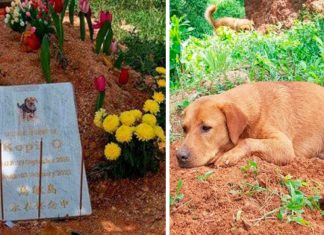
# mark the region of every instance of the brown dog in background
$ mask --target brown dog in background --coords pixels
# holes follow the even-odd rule
[[[206,9],[205,13],[205,17],[208,22],[213,26],[215,30],[221,26],[226,26],[236,31],[245,30],[252,30],[253,28],[253,21],[246,19],[242,19],[229,17],[225,17],[215,20],[212,16],[215,12],[217,10],[217,6],[215,5],[211,5]]]
[[[182,145],[176,153],[180,167],[194,167],[213,163],[218,166],[233,166],[242,158],[251,155],[255,155],[269,162],[277,164],[286,164],[292,161],[297,157],[319,157],[323,159],[324,153],[324,88],[314,84],[303,82],[260,82],[242,85],[221,94],[202,97],[198,99],[185,109],[183,128],[186,135]]]

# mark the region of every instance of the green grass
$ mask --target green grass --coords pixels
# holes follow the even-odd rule
[[[203,182],[208,180],[214,173],[214,172],[215,171],[211,170],[209,171],[208,171],[202,175],[198,176],[197,179],[198,181]]]
[[[174,205],[175,203],[179,203],[180,201],[184,199],[184,194],[181,193],[181,190],[183,186],[183,181],[184,180],[180,179],[177,181],[176,190],[176,191],[174,195],[171,194],[170,197],[170,206]]]
[[[223,78],[216,84],[221,87],[227,79],[230,71],[237,71],[246,75],[250,81],[284,80],[291,81],[305,81],[314,82],[324,86],[324,19],[319,17],[314,16],[311,21],[296,20],[294,27],[288,30],[281,30],[280,28],[273,26],[273,30],[267,34],[263,35],[255,31],[235,32],[229,29],[225,28],[218,30],[218,34],[211,36],[207,35],[203,38],[190,37],[187,41],[182,41],[182,48],[178,68],[182,68],[178,76],[171,77],[171,90],[175,91],[179,89],[189,89],[198,86],[202,80],[217,81],[217,78]],[[216,93],[222,91],[222,87],[214,89]]]
[[[246,182],[246,181],[236,184],[231,185],[229,192],[232,195],[246,195],[250,197],[256,197],[259,193],[263,193],[266,198],[273,197],[279,197],[281,202],[280,206],[266,213],[260,218],[252,221],[258,221],[257,223],[268,218],[268,216],[276,215],[279,220],[288,222],[289,223],[295,223],[306,226],[310,226],[312,224],[303,217],[305,209],[316,210],[323,216],[323,211],[321,211],[319,203],[319,192],[315,192],[311,195],[306,195],[303,190],[308,187],[311,188],[307,181],[299,179],[295,179],[290,175],[284,176],[280,175],[280,183],[278,188],[277,186],[275,191],[272,188],[260,185],[256,177],[258,174],[258,164],[254,161],[248,160],[246,166],[241,167],[241,171],[244,175],[250,172],[254,174],[254,178],[253,182]],[[236,213],[236,217],[241,217],[240,210]]]
[[[241,18],[245,17],[244,0],[172,0],[171,2],[170,0],[171,10],[170,16],[176,15],[179,18],[183,16],[189,22],[190,26],[194,28],[193,33],[192,31],[192,36],[198,37],[202,37],[206,34],[212,34],[212,28],[204,18],[204,14],[207,7],[211,4],[215,4],[219,7],[217,11],[214,15],[214,18],[218,18],[226,16]]]
[[[165,9],[166,5],[165,0],[138,0],[134,1],[118,0],[92,0],[91,5],[94,15],[97,16],[101,10],[111,11],[113,14],[113,29],[115,37],[122,43],[126,44],[129,49],[125,55],[125,62],[142,73],[147,74],[153,74],[154,70],[156,66],[165,66]],[[131,26],[133,30],[128,31],[122,28],[123,22]]]
[[[308,208],[312,210],[320,210],[319,203],[319,195],[315,195],[307,196],[304,193],[301,189],[302,187],[306,187],[308,186],[307,182],[299,179],[294,179],[289,175],[282,178],[282,184],[287,188],[289,193],[281,196],[281,201],[282,203],[279,209],[277,216],[280,220],[285,220],[288,222],[294,222],[303,225],[309,226],[311,223],[303,218],[304,209]]]

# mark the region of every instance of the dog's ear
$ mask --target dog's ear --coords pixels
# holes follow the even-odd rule
[[[240,136],[243,132],[247,125],[247,118],[239,108],[233,104],[225,104],[220,107],[226,118],[226,122],[230,138],[233,144],[237,144],[238,141]]]

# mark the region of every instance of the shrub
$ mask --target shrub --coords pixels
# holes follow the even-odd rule
[[[278,80],[284,80],[291,81],[293,80],[314,82],[324,86],[324,43],[323,45],[324,37],[323,31],[324,25],[324,19],[319,17],[312,20],[314,21],[297,21],[294,26],[290,30],[270,31],[268,34],[262,35],[255,31],[239,32],[235,32],[226,28],[220,28],[215,36],[206,36],[202,39],[195,38],[193,37],[182,43],[181,64],[182,71],[180,79],[184,81],[185,86],[195,86],[203,79],[215,80],[215,78],[220,77],[226,78],[229,71],[240,71],[246,74],[251,81]],[[187,78],[195,78],[191,80]]]

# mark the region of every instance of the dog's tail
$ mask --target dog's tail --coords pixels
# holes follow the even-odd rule
[[[213,19],[213,15],[216,11],[217,10],[217,6],[215,5],[211,5],[208,7],[207,8],[205,12],[205,18],[213,27],[214,25],[215,20]]]

